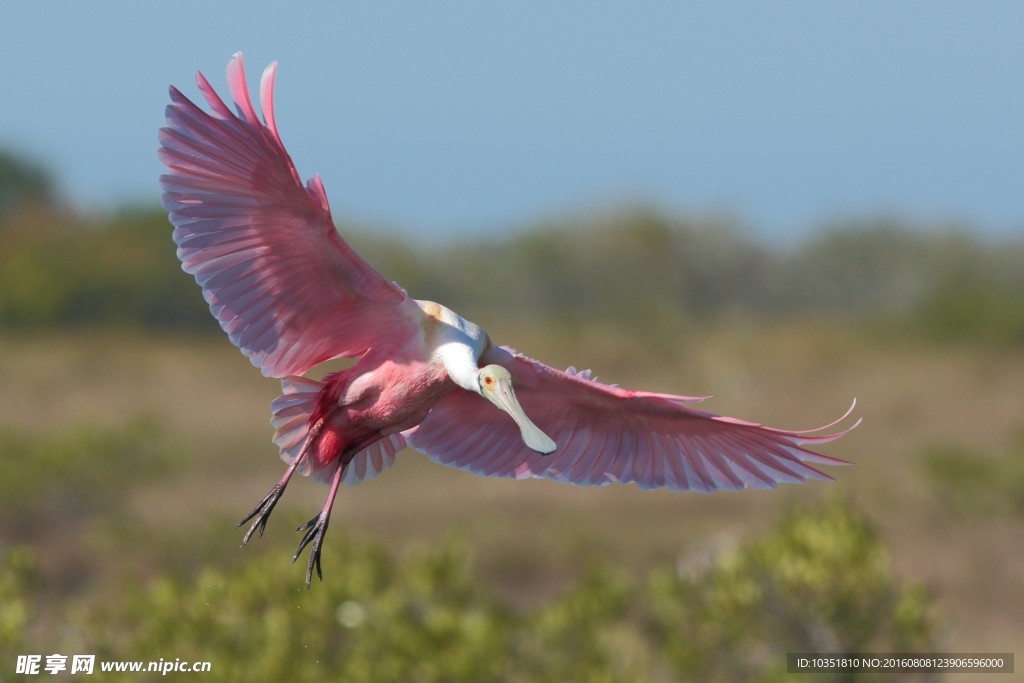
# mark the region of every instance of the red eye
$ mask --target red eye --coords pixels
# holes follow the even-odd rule
[[[484,382],[485,380],[485,384],[490,385],[493,383],[493,378],[489,376],[486,376]]]

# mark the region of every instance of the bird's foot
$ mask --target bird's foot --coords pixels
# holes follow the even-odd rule
[[[318,578],[322,581],[321,560],[322,543],[329,523],[329,514],[319,513],[311,519],[297,528],[299,532],[306,531],[293,556],[292,560],[293,564],[308,544],[312,543],[310,551],[306,575],[306,585],[308,589],[311,584],[312,574],[315,567]]]
[[[235,526],[238,528],[250,521],[253,520],[252,524],[247,531],[243,538],[241,545],[243,547],[247,544],[255,531],[259,530],[259,536],[262,537],[268,520],[274,508],[283,494],[285,486],[279,483],[272,487],[268,494]]]

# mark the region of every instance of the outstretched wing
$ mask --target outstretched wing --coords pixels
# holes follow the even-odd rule
[[[492,359],[510,370],[518,399],[528,416],[557,443],[558,449],[551,455],[541,455],[526,448],[513,421],[481,397],[469,392],[453,392],[439,402],[419,426],[404,433],[410,445],[438,462],[486,476],[525,478],[541,477],[581,485],[605,485],[612,482],[635,483],[643,489],[662,488],[707,492],[748,488],[772,488],[781,483],[798,483],[810,479],[832,479],[812,465],[848,464],[844,461],[814,453],[803,447],[839,438],[853,427],[826,435],[816,434],[849,416],[812,432],[785,431],[698,411],[684,405],[701,399],[625,390],[589,379],[589,373],[561,372],[527,357],[498,350]]]
[[[279,136],[272,109],[276,62],[264,71],[261,83],[261,101],[265,123],[259,121],[248,94],[241,53],[236,53],[227,67],[227,82],[238,113],[230,111],[200,72],[197,83],[212,112],[208,114],[171,86],[171,103],[166,110],[167,126],[159,131],[159,157],[169,171],[161,177],[164,207],[169,211],[182,268],[196,277],[212,312],[232,341],[267,376],[299,375],[318,363],[335,357],[359,357],[377,341],[409,322],[419,311],[401,288],[386,279],[355,253],[336,231],[322,183],[316,175],[304,186]]]

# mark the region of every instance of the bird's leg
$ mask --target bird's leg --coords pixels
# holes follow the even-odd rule
[[[254,532],[258,529],[261,538],[269,517],[277,503],[280,499],[290,479],[299,465],[306,457],[311,446],[322,429],[323,422],[321,419],[310,429],[299,453],[287,469],[280,481],[272,487],[268,493],[236,526],[237,529],[252,519],[254,521],[244,536],[241,544],[242,548],[248,543]]]
[[[297,531],[306,531],[292,558],[293,563],[297,560],[304,548],[312,542],[309,557],[306,575],[306,584],[308,589],[310,585],[314,566],[318,576],[322,582],[321,559],[321,547],[328,525],[331,512],[339,486],[344,476],[347,466],[346,464],[340,464],[334,474],[327,498],[322,511],[305,523],[297,528]]]

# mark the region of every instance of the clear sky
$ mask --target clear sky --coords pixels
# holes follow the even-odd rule
[[[194,70],[202,70],[219,89],[224,85],[223,69],[233,51],[243,50],[253,89],[263,67],[274,59],[280,63],[276,96],[278,125],[303,177],[321,172],[336,216],[423,235],[483,234],[526,224],[533,219],[641,202],[684,213],[731,213],[763,236],[787,239],[835,217],[889,215],[968,221],[993,234],[1024,234],[1024,2],[865,0],[845,2],[558,1],[305,2],[143,1],[49,2],[8,2],[0,16],[0,143],[52,168],[64,195],[83,208],[109,207],[123,201],[157,201],[156,139],[170,82],[195,97]]]

